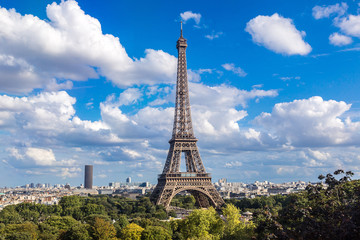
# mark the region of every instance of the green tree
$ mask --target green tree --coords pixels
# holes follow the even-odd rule
[[[89,203],[87,204],[81,208],[81,209],[85,216],[88,216],[94,214],[102,214],[102,215],[106,214],[105,209],[106,208],[102,205],[95,204],[91,203]]]
[[[230,239],[228,240],[235,239],[241,239],[243,240],[250,239],[255,235],[254,233],[256,225],[250,221],[241,220],[240,217],[241,217],[239,209],[235,207],[235,206],[231,204],[227,204],[225,208],[223,210],[223,214],[226,219],[226,222],[224,231],[224,235],[221,239]]]
[[[238,208],[231,204],[227,204],[225,208],[223,210],[223,214],[226,219],[226,224],[225,229],[224,231],[226,235],[232,236],[235,232],[237,227],[240,223],[240,212]]]
[[[38,226],[33,223],[29,222],[25,222],[21,224],[11,224],[7,225],[5,229],[4,234],[6,237],[6,239],[27,239],[34,240],[38,238]]]
[[[45,223],[41,223],[38,225],[40,233],[39,235],[39,239],[44,240],[53,240],[57,239],[57,238],[59,234],[59,229],[57,229],[57,227],[49,225],[50,224]]]
[[[91,234],[94,240],[107,240],[116,239],[116,231],[114,226],[109,222],[101,218],[96,217],[94,223],[91,227]]]
[[[78,220],[82,220],[84,216],[84,214],[82,211],[81,207],[83,206],[85,199],[80,197],[81,196],[77,196],[73,195],[75,196],[66,196],[62,198],[61,199],[59,203],[62,209],[62,211],[61,215],[64,216],[71,216],[75,219]]]
[[[121,230],[129,224],[129,222],[126,216],[127,215],[119,215],[115,223],[114,222],[114,226],[115,228],[117,233],[116,236],[120,238],[121,236]]]
[[[270,237],[281,239],[351,239],[360,239],[360,181],[351,181],[352,172],[345,172],[342,170],[336,170],[334,174],[320,175],[318,180],[324,180],[328,186],[326,189],[321,183],[314,185],[309,185],[305,191],[299,194],[294,194],[289,196],[282,209],[279,211],[277,216],[271,214],[271,211],[265,211],[260,215],[257,229],[259,239],[266,239]]]
[[[141,235],[144,229],[138,225],[134,223],[130,223],[130,224],[123,228],[121,232],[121,239],[124,240],[139,240],[141,239]]]
[[[169,231],[162,227],[158,226],[148,226],[142,231],[141,236],[141,240],[172,240],[171,235],[169,232]]]
[[[111,220],[109,216],[100,214],[92,214],[85,218],[85,222],[89,224],[90,225],[94,225],[96,217],[97,218],[99,218],[109,222],[111,222]]]
[[[209,209],[204,209],[194,210],[186,219],[179,223],[178,228],[182,234],[185,238],[198,239],[220,239],[224,228],[224,223],[220,218],[218,213],[216,212],[214,208],[210,207]]]
[[[66,231],[72,227],[78,224],[78,221],[77,221],[73,218],[69,216],[62,216],[64,217],[57,216],[53,216],[49,218],[44,222],[44,223],[59,230],[63,230]]]
[[[88,229],[89,231],[90,226],[87,224],[83,224],[79,223],[79,224],[74,225],[69,229],[65,232],[62,233],[59,238],[61,240],[86,240],[91,239],[90,235]]]
[[[1,211],[0,212],[0,223],[9,224],[16,224],[21,223],[23,222],[22,218],[18,212],[17,212],[15,208],[17,206],[13,205],[11,205],[6,207]]]

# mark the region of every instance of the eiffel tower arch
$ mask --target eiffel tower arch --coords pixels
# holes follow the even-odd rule
[[[183,36],[181,24],[181,34],[176,46],[178,50],[178,60],[177,77],[174,122],[172,136],[169,150],[162,174],[158,176],[158,183],[151,196],[151,200],[157,204],[168,208],[173,197],[180,192],[187,191],[195,197],[196,203],[199,207],[208,207],[213,206],[218,208],[225,204],[219,193],[217,191],[211,181],[211,175],[206,171],[199,153],[197,145],[197,140],[194,135],[192,125],[189,92],[187,76],[186,53],[187,41]],[[181,154],[185,154],[186,172],[180,172]]]

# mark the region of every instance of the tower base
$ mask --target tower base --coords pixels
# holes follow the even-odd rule
[[[160,174],[158,179],[158,183],[153,192],[150,198],[155,204],[164,206],[168,210],[171,201],[175,195],[183,191],[187,191],[193,195],[196,201],[197,206],[201,208],[207,208],[211,206],[219,208],[225,204],[224,200],[222,199],[220,195],[215,188],[211,181],[211,176],[207,173],[201,173],[181,172],[176,173]]]

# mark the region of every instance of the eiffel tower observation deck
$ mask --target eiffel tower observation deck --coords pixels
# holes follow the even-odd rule
[[[177,75],[176,94],[174,120],[173,131],[168,154],[163,171],[158,178],[158,183],[151,196],[151,200],[157,204],[163,206],[168,209],[171,201],[175,195],[181,192],[186,191],[190,193],[194,196],[198,207],[208,207],[212,206],[218,208],[225,204],[219,193],[217,191],[211,181],[211,174],[207,173],[204,166],[197,147],[197,140],[194,135],[191,116],[191,112],[189,94],[189,88],[187,76],[186,52],[187,44],[187,40],[183,37],[182,24],[181,22],[181,32],[180,37],[177,41],[178,58]],[[181,154],[185,155],[186,172],[180,172]]]

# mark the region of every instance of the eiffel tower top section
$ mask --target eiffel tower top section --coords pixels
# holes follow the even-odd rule
[[[178,50],[178,57],[177,80],[176,91],[175,112],[173,129],[172,138],[169,142],[176,140],[192,140],[196,141],[193,131],[193,127],[192,125],[190,104],[188,83],[187,74],[186,54],[187,40],[183,37],[182,24],[181,22],[181,33],[176,46]]]

